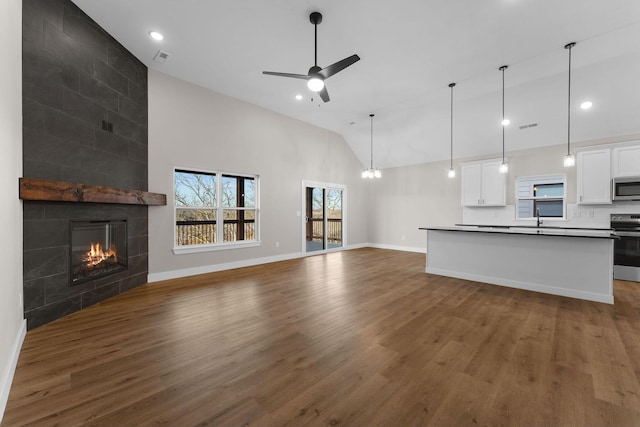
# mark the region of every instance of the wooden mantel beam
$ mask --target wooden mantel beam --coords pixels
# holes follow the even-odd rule
[[[21,200],[42,201],[52,201],[86,203],[100,203],[157,206],[163,206],[167,204],[165,194],[147,192],[138,190],[126,189],[67,182],[24,177],[19,179],[19,196]]]

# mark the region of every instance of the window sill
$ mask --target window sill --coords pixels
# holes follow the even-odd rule
[[[236,249],[252,247],[257,247],[261,245],[261,241],[250,241],[246,242],[233,242],[220,244],[210,245],[186,246],[179,247],[175,247],[172,249],[173,253],[177,255],[194,253]]]

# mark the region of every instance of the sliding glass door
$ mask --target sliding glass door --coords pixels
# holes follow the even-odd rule
[[[340,186],[311,183],[304,183],[304,215],[303,220],[305,241],[304,246],[304,251],[310,253],[342,248],[344,244],[344,196],[347,189]]]

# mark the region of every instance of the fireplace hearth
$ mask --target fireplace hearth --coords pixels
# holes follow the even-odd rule
[[[75,285],[115,273],[127,269],[128,264],[127,245],[127,220],[105,220],[101,221],[71,221],[70,270],[70,285]]]

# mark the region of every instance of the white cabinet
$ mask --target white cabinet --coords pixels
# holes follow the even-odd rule
[[[577,153],[577,204],[611,204],[611,149],[599,149],[597,150],[581,151]]]
[[[640,176],[640,145],[633,145],[631,146],[613,147],[613,176],[617,177]]]
[[[503,174],[498,171],[502,161],[501,159],[495,159],[486,161],[461,164],[462,200],[462,206],[506,206],[506,178],[507,174]]]

